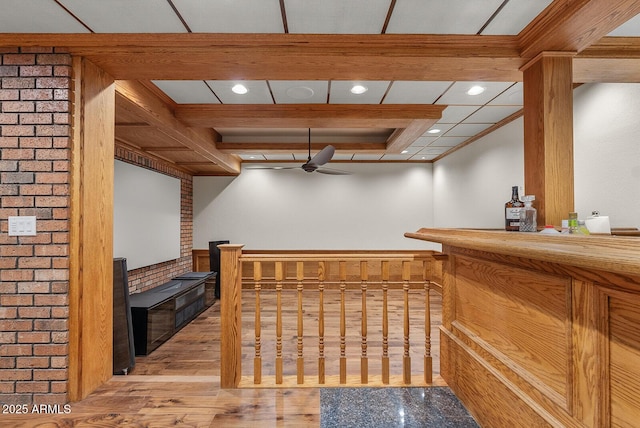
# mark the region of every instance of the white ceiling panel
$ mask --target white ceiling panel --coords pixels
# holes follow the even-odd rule
[[[415,34],[477,34],[503,2],[503,0],[402,0],[398,0],[393,11],[386,33]]]
[[[357,153],[353,155],[353,160],[358,161],[373,161],[380,160],[382,156],[381,154],[361,154]]]
[[[450,137],[446,136],[436,139],[432,144],[428,146],[429,148],[440,147],[445,147],[450,148],[458,145],[466,141],[469,137]]]
[[[216,104],[220,103],[211,90],[204,81],[183,81],[166,80],[162,81],[153,81],[154,84],[174,101],[179,104],[202,104],[200,103]]]
[[[463,123],[457,125],[447,132],[446,137],[472,137],[483,131],[491,126],[491,124],[467,124]]]
[[[279,81],[275,80],[269,82],[275,99],[277,104],[296,103],[327,103],[328,81]]]
[[[278,0],[218,0],[214,1],[194,0],[173,0],[173,3],[189,27],[193,32],[220,33],[284,33],[284,28]]]
[[[523,106],[523,87],[522,82],[517,82],[495,98],[488,103],[490,105],[512,105]]]
[[[391,1],[392,0],[326,0],[320,1],[298,0],[284,0],[289,33],[307,33],[312,34],[316,33],[341,34],[381,34]]]
[[[463,120],[477,110],[481,106],[447,106],[443,112],[441,119],[437,122],[440,124],[455,124]]]
[[[407,160],[412,157],[412,154],[406,153],[408,154],[384,154],[381,158],[381,160],[387,160],[385,161],[394,160]]]
[[[517,35],[523,29],[553,1],[551,0],[509,0],[500,11],[481,33],[484,35]]]
[[[348,161],[352,159],[353,155],[353,153],[343,153],[345,154],[339,153],[335,153],[333,157],[332,156],[332,160],[339,160]]]
[[[438,98],[438,104],[457,105],[484,105],[511,86],[514,82],[471,82],[468,81],[464,82],[455,82],[439,100]],[[484,92],[478,95],[468,95],[467,92],[472,86],[480,86],[484,88]]]
[[[279,153],[277,154],[266,154],[264,155],[267,160],[276,161],[290,161],[295,159],[291,153]]]
[[[216,81],[208,80],[207,83],[218,97],[223,104],[273,104],[272,96],[266,81],[234,81],[218,80]],[[232,87],[238,83],[244,85],[249,91],[245,94],[237,94],[232,91]]]
[[[449,150],[450,148],[451,147],[446,147],[442,146],[444,147],[427,147],[420,151],[418,154],[434,155],[438,155],[443,153]]]
[[[390,81],[331,81],[329,102],[332,104],[379,104],[382,100],[389,86]],[[350,90],[355,84],[364,86],[368,90],[362,94],[353,94]]]
[[[609,36],[632,37],[636,37],[640,36],[640,13],[633,18],[628,21],[607,35]]]
[[[57,0],[96,33],[185,33],[186,29],[167,1],[163,0],[138,0],[134,1],[128,0]]]
[[[53,1],[31,0],[2,0],[0,15],[0,33],[87,33],[90,31],[57,4]]]
[[[418,138],[411,144],[411,147],[418,147],[420,148],[425,147],[431,144],[440,137],[436,136],[422,136]]]
[[[431,104],[450,86],[452,82],[436,81],[395,81],[391,86],[384,100],[383,104]]]
[[[494,124],[522,109],[520,106],[484,106],[469,117],[463,123],[470,124],[488,124],[486,123]]]
[[[438,122],[431,127],[424,133],[423,134],[424,137],[434,137],[436,138],[444,134],[456,124],[450,123],[442,123]],[[429,131],[433,131],[433,132],[429,132]]]

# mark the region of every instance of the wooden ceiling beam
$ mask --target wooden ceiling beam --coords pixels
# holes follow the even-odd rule
[[[175,117],[171,109],[141,84],[133,81],[116,81],[116,108],[125,109],[140,116],[142,120],[157,128],[162,132],[194,151],[204,158],[218,165],[228,173],[240,174],[240,159],[236,156],[218,151],[215,146],[216,140],[209,131],[189,128]]]
[[[406,127],[397,129],[387,141],[386,153],[398,154],[408,147],[426,132],[433,124],[437,122],[437,119],[430,119],[426,120],[414,120]]]
[[[280,153],[305,152],[308,150],[308,143],[270,143],[266,142],[252,143],[226,143],[222,142],[217,144],[218,149],[222,151],[231,153],[252,154],[257,152]],[[386,143],[366,142],[324,142],[320,143],[311,143],[311,149],[313,153],[321,150],[329,144],[333,146],[337,152],[360,153],[384,153],[386,149]]]
[[[176,117],[187,125],[195,127],[220,128],[231,127],[264,128],[285,128],[340,127],[353,128],[363,127],[386,128],[396,128],[409,126],[413,120],[436,119],[440,118],[445,105],[405,104],[362,105],[358,104],[265,104],[242,105],[196,104],[198,105],[179,105],[176,109]]]
[[[532,58],[543,52],[581,52],[636,15],[640,12],[640,3],[636,0],[555,0],[519,34],[520,55],[524,58]]]

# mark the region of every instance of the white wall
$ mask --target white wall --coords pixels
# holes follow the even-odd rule
[[[224,239],[243,244],[248,249],[340,249],[346,250],[386,249],[428,249],[436,246],[404,237],[404,233],[433,225],[432,170],[431,164],[407,164],[397,163],[375,164],[350,164],[340,163],[333,167],[354,172],[348,176],[335,176],[316,173],[309,174],[299,170],[245,170],[237,177],[194,177],[194,248],[208,248],[208,241]]]
[[[632,226],[640,228],[640,84],[588,84],[575,89],[574,104],[574,117],[575,205],[580,217],[586,217],[594,210],[599,210],[601,214],[610,216],[611,226],[620,227]]]
[[[640,84],[588,84],[580,86],[574,93],[574,171],[575,207],[580,218],[585,218],[596,208],[602,215],[609,215],[613,227],[640,227],[640,94]],[[510,186],[524,184],[523,153],[523,120],[519,119],[435,163],[434,168],[434,227],[471,227],[480,228],[503,227],[503,205],[510,197]]]
[[[523,118],[510,123],[487,136],[445,157],[434,164],[434,227],[486,228],[504,228],[504,205],[511,197],[511,187],[516,185],[522,188],[524,180]]]

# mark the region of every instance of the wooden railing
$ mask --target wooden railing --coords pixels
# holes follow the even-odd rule
[[[409,253],[352,253],[291,254],[243,253],[241,245],[221,245],[221,387],[266,386],[406,385],[418,383],[432,384],[430,300],[429,295],[434,259],[424,252],[419,256]],[[409,335],[416,319],[420,319],[423,347],[422,373],[412,373],[411,358],[411,343],[417,340]],[[354,326],[347,324],[359,317],[359,376],[347,373],[347,339],[355,340]],[[245,342],[244,352],[253,354],[253,376],[244,376],[242,367],[243,337]],[[390,347],[401,350],[401,374],[392,373]],[[380,359],[371,364],[373,342],[370,329],[380,333],[379,347]],[[252,320],[244,319],[244,326],[254,331],[243,336],[243,311],[253,313]],[[336,353],[339,366],[334,374],[327,369],[327,361],[333,362]],[[317,364],[310,369],[308,353],[317,354]],[[390,340],[390,332],[402,332],[401,340]],[[370,324],[373,312],[380,315],[377,326]],[[305,326],[310,320],[317,331],[311,333]],[[380,374],[370,374],[370,368],[379,366]],[[265,366],[273,371],[273,376],[264,375]],[[314,341],[313,352],[308,352],[310,339]],[[253,292],[253,298],[243,298],[243,293]],[[391,303],[389,298],[392,293],[400,298]],[[417,302],[414,295],[419,293],[421,300]],[[294,355],[288,355],[285,348],[290,349]],[[285,362],[292,363],[286,370]],[[290,334],[282,335],[285,328]],[[291,374],[295,362],[295,374]],[[249,342],[253,349],[247,350]],[[267,348],[273,355],[266,353]]]

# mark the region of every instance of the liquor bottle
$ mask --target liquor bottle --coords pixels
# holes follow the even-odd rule
[[[520,200],[518,194],[518,186],[512,186],[512,195],[511,200],[505,203],[505,230],[510,231],[519,231],[520,219],[520,211],[524,204]]]
[[[520,219],[519,232],[537,232],[537,210],[531,205],[535,199],[535,195],[526,195],[522,197],[525,206],[520,210]]]

